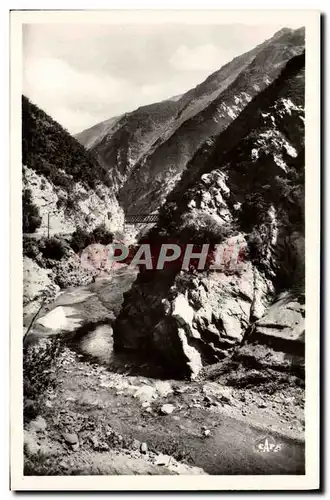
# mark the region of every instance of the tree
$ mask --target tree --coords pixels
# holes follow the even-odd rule
[[[40,215],[39,210],[37,206],[33,204],[32,200],[31,191],[28,189],[24,189],[22,197],[22,217],[23,233],[33,233],[40,227],[42,219]]]

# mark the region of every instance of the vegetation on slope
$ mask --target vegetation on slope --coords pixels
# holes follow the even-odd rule
[[[23,164],[33,169],[39,174],[43,174],[55,185],[70,191],[76,182],[82,183],[85,187],[94,189],[99,182],[100,182],[110,187],[110,181],[107,172],[79,142],[74,138],[59,124],[43,111],[35,105],[26,97],[22,95],[22,156]]]
[[[33,233],[40,227],[41,223],[41,218],[39,212],[39,210],[37,206],[33,204],[31,196],[31,191],[28,189],[24,189],[22,196],[22,225],[24,233]]]
[[[304,197],[304,132],[303,111],[304,99],[302,79],[303,78],[304,54],[291,59],[277,79],[262,93],[255,97],[239,116],[223,133],[204,144],[197,152],[189,164],[180,181],[167,198],[167,203],[160,209],[159,228],[166,228],[168,233],[180,232],[182,215],[187,209],[187,205],[203,188],[202,175],[214,171],[216,167],[228,175],[227,181],[232,197],[231,205],[242,204],[239,216],[239,223],[243,231],[250,231],[257,225],[268,222],[268,209],[272,204],[279,210],[283,224],[290,224],[292,229],[302,230],[304,219],[303,201]],[[295,146],[296,157],[284,152],[283,158],[286,167],[282,168],[273,158],[285,148],[277,140],[278,134]],[[296,108],[283,116],[282,102],[291,98]],[[255,160],[251,156],[254,148],[258,149],[258,156]],[[264,144],[260,143],[261,137],[265,137]],[[276,124],[272,125],[272,116]]]
[[[72,234],[70,238],[62,238],[58,236],[49,238],[43,237],[37,239],[26,236],[23,237],[23,255],[35,259],[39,254],[41,258],[37,261],[45,267],[51,267],[53,260],[60,260],[72,250],[78,254],[88,246],[92,244],[101,244],[105,245],[110,244],[113,240],[113,235],[104,225],[100,225],[90,232],[79,228]]]

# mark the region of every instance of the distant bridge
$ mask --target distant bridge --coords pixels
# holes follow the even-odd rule
[[[131,215],[126,215],[125,220],[125,224],[142,224],[157,223],[158,221],[159,216],[156,214],[129,214]]]

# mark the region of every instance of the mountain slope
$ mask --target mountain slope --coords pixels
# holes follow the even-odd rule
[[[108,134],[110,134],[113,129],[115,129],[116,123],[121,120],[121,115],[109,119],[95,125],[87,129],[76,135],[76,139],[87,149],[94,147]]]
[[[116,119],[111,119],[95,126],[80,133],[76,137],[86,148],[91,149],[100,164],[109,169],[113,177],[113,182],[117,189],[120,189],[130,173],[132,168],[144,153],[146,153],[162,132],[168,125],[179,108],[176,101],[170,99],[165,101],[141,107],[134,112],[125,114]]]
[[[195,155],[161,211],[159,224],[149,234],[147,240],[152,243],[177,242],[182,245],[193,242],[200,249],[202,244],[209,243],[212,250],[219,244],[221,260],[217,270],[211,270],[208,263],[204,270],[198,270],[196,260],[189,271],[181,270],[179,263],[161,271],[141,270],[137,280],[125,298],[123,308],[113,327],[116,351],[130,350],[161,361],[176,376],[197,376],[204,365],[217,362],[230,355],[241,342],[258,342],[272,348],[254,347],[253,356],[247,347],[245,358],[260,356],[254,363],[265,363],[285,371],[297,365],[297,371],[301,370],[303,353],[304,309],[304,55],[291,57],[277,79],[255,97],[225,131],[204,144]],[[215,256],[211,253],[211,263]]]
[[[123,214],[111,188],[112,182],[110,173],[101,166],[87,150],[60,125],[49,116],[23,96],[22,101],[22,151],[23,173],[23,189],[28,192],[32,204],[38,207],[42,221],[37,232],[46,234],[49,217],[51,234],[73,232],[78,226],[90,229],[104,222],[112,230],[120,228],[123,221]]]
[[[234,59],[209,77],[205,81],[176,100],[170,100],[142,108],[123,117],[105,136],[103,132],[91,148],[102,165],[110,170],[117,181],[118,198],[126,212],[135,213],[148,212],[159,208],[200,146],[209,138],[224,131],[251,100],[278,76],[286,63],[292,56],[302,53],[304,46],[304,29],[294,30],[284,29],[277,33],[270,39],[248,52]],[[86,145],[90,144],[89,136],[86,131],[77,137]]]

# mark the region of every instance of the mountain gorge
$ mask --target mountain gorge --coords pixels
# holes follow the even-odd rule
[[[113,232],[123,227],[124,214],[159,211],[159,222],[141,241],[156,245],[174,241],[182,245],[209,245],[214,260],[217,247],[223,255],[219,270],[199,269],[182,270],[176,266],[157,271],[141,269],[137,280],[126,294],[122,310],[114,324],[114,344],[117,351],[134,351],[170,363],[175,375],[196,377],[204,366],[228,358],[252,331],[259,331],[255,325],[265,317],[278,300],[285,312],[279,324],[261,328],[263,343],[286,344],[288,339],[280,333],[290,331],[290,342],[301,344],[304,286],[304,30],[283,29],[253,50],[234,59],[186,94],[110,119],[79,134],[77,138],[88,147],[88,151],[39,108],[23,97],[23,184],[27,201],[40,211],[41,224],[36,233],[44,234],[51,219],[53,234],[71,234],[77,229],[95,229],[101,224]],[[55,282],[65,284],[62,265],[59,278],[57,266]],[[77,283],[91,280],[91,275],[84,270]],[[70,250],[76,272],[80,257]],[[292,327],[290,309],[298,327]]]
[[[73,137],[46,113],[23,96],[22,101],[23,298],[24,476],[192,474],[274,476],[305,475],[305,56],[304,29],[282,29],[270,39],[232,60],[188,92],[105,120]],[[118,263],[109,258],[113,241],[127,257]],[[164,244],[166,265],[156,268]],[[135,252],[140,256],[140,263],[131,266]],[[182,255],[190,248],[188,264]],[[143,216],[152,214],[149,226]]]
[[[141,108],[109,122],[105,122],[77,135],[77,139],[94,154],[102,166],[110,171],[117,191],[118,200],[126,213],[145,213],[158,210],[201,145],[210,138],[224,131],[254,97],[271,83],[278,76],[288,60],[295,55],[301,54],[304,49],[304,29],[295,30],[283,29],[277,33],[270,39],[248,52],[234,59],[209,77],[201,84],[181,96]]]

